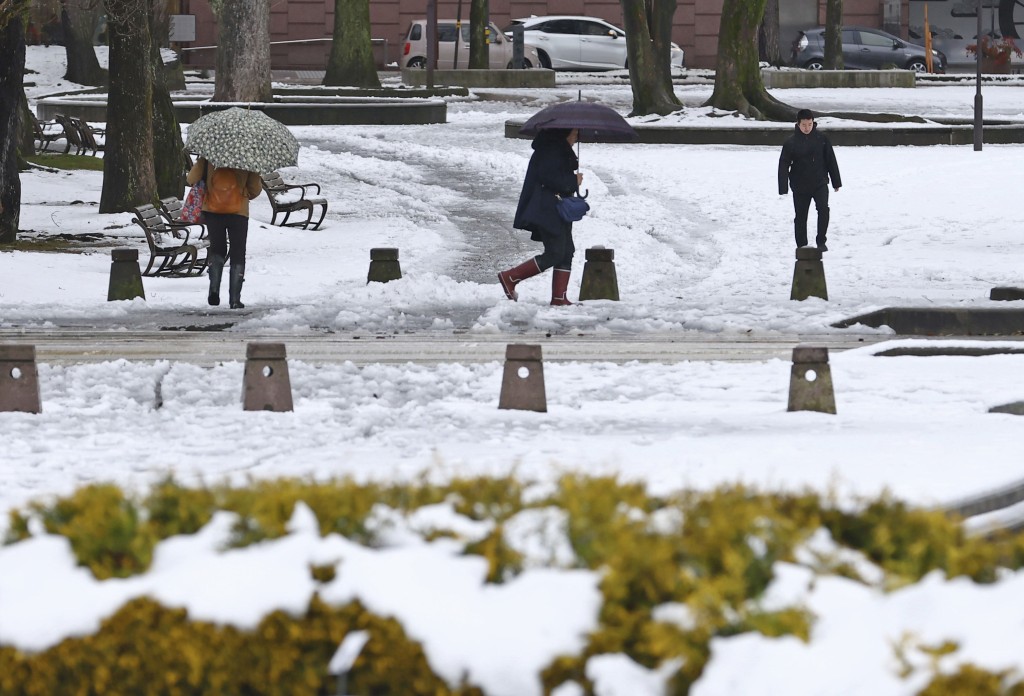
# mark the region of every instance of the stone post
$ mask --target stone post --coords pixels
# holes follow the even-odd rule
[[[284,343],[270,343],[252,342],[247,345],[247,359],[245,367],[243,385],[243,409],[247,411],[262,411],[285,412],[294,410]]]
[[[400,265],[398,260],[399,252],[398,248],[371,248],[370,253],[371,259],[367,282],[387,282],[402,278]]]
[[[139,297],[146,299],[138,259],[138,250],[130,248],[116,248],[111,251],[112,261],[110,271],[107,301],[130,300]]]
[[[546,412],[546,396],[543,372],[542,354],[541,345],[515,344],[507,344],[506,357],[498,409],[541,411]]]
[[[788,411],[814,411],[835,414],[836,408],[827,347],[797,346],[793,349]]]
[[[36,357],[35,345],[0,345],[0,412],[16,412],[41,413],[41,404]]]
[[[593,247],[586,250],[586,258],[579,295],[579,301],[604,299],[618,301],[619,297],[616,272],[614,261],[614,250],[601,247]]]
[[[813,296],[826,300],[828,299],[826,282],[822,259],[822,253],[819,249],[812,247],[798,247],[796,251],[796,258],[791,293],[791,300],[803,300]]]

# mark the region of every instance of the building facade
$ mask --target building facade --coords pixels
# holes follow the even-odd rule
[[[323,70],[326,64],[333,27],[334,0],[287,0],[271,4],[272,65],[274,69]],[[720,15],[724,0],[678,0],[672,38],[685,50],[687,67],[713,68],[716,60]],[[405,33],[411,21],[425,16],[425,0],[369,0],[375,56],[380,67],[400,61]],[[618,0],[489,0],[490,18],[498,27],[505,27],[511,19],[533,15],[571,14],[596,16],[622,26],[622,10]],[[906,38],[910,0],[844,0],[845,24],[878,27]],[[216,28],[208,0],[179,0],[179,13],[196,15],[196,41],[183,45],[186,64],[196,66],[213,66],[214,58],[212,46],[216,45]],[[780,0],[780,35],[784,55],[799,29],[823,24],[826,0]],[[469,3],[456,0],[438,0],[438,18],[455,18],[461,6],[463,20],[468,21]]]

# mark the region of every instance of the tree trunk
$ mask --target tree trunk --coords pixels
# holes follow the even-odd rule
[[[154,173],[151,39],[148,21],[150,6],[148,0],[106,0],[108,20],[110,86],[108,98],[104,174],[99,213],[125,212],[138,205],[155,202],[157,190]]]
[[[153,88],[153,140],[154,170],[158,195],[162,198],[173,196],[181,198],[184,192],[186,174],[192,163],[185,149],[167,82],[167,75],[160,48],[167,43],[170,20],[165,0],[152,0],[149,21],[151,44],[150,50]]]
[[[655,5],[649,17],[644,0],[620,0],[623,12],[627,46],[627,60],[633,96],[633,108],[630,115],[667,114],[680,110],[683,106],[674,93],[671,79],[670,52],[672,20],[676,7],[676,0],[666,0]]]
[[[468,64],[469,69],[489,69],[488,23],[489,19],[489,5],[488,0],[471,0],[470,7],[470,50]]]
[[[827,0],[824,39],[825,43],[824,50],[824,68],[831,70],[844,70],[844,61],[842,51],[842,36],[841,32],[843,20],[843,0]]]
[[[21,184],[18,166],[18,156],[21,137],[21,111],[24,98],[25,33],[27,6],[26,0],[12,3],[7,7],[0,5],[0,55],[5,57],[0,63],[0,244],[11,244],[16,241],[20,217],[21,195]]]
[[[211,4],[217,19],[218,27],[215,86],[213,101],[226,102],[272,102],[269,26],[270,12],[269,0],[215,0]]]
[[[757,31],[764,14],[766,0],[725,0],[721,17],[717,58],[715,87],[711,97],[705,105],[728,111],[736,111],[746,116],[759,119],[790,120],[795,119],[796,109],[778,101],[768,93],[764,86],[758,62]]]
[[[764,17],[760,25],[759,42],[760,49],[759,56],[761,60],[777,67],[783,65],[784,61],[780,43],[779,0],[767,0]]]
[[[339,85],[370,88],[381,88],[372,51],[369,0],[334,0],[334,23],[331,49],[324,80],[324,85]]]
[[[67,60],[65,79],[80,84],[98,86],[106,85],[108,79],[107,72],[101,68],[95,53],[93,42],[93,36],[100,9],[99,0],[61,0],[62,10],[61,14]]]

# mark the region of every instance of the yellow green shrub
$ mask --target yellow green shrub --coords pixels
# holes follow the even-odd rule
[[[970,664],[965,664],[955,673],[938,675],[916,696],[1024,696],[1024,681],[1020,681],[1019,674],[1014,680],[1008,672],[991,672]]]
[[[25,538],[30,515],[38,516],[51,532],[68,535],[79,562],[102,578],[145,571],[157,540],[197,531],[220,509],[239,515],[232,543],[238,547],[283,535],[299,500],[314,510],[322,534],[337,533],[369,546],[378,543],[366,521],[377,503],[406,512],[448,500],[461,515],[494,523],[493,531],[464,550],[488,559],[490,582],[503,582],[522,571],[523,559],[504,539],[503,524],[525,508],[557,507],[566,513],[568,539],[580,566],[600,572],[603,599],[598,623],[580,654],[556,657],[541,676],[548,691],[571,678],[593,693],[583,671],[589,656],[620,651],[649,668],[678,657],[685,661],[671,684],[672,694],[686,694],[705,668],[712,638],[750,632],[807,639],[814,620],[798,607],[763,612],[757,601],[771,581],[775,562],[794,560],[795,550],[822,527],[841,545],[862,552],[885,571],[890,588],[913,581],[934,569],[991,582],[1000,567],[1024,567],[1024,535],[1007,533],[988,538],[968,536],[957,519],[883,498],[850,512],[814,494],[766,495],[737,485],[710,492],[684,492],[665,498],[651,496],[642,484],[575,475],[561,478],[546,496],[524,497],[524,484],[513,477],[460,479],[443,484],[428,482],[385,484],[290,479],[188,488],[167,479],[135,502],[112,486],[92,486],[55,502],[11,513],[7,542]],[[43,664],[9,649],[0,649],[0,688],[12,678],[49,688],[59,680],[46,670],[65,675],[81,669],[106,686],[118,681],[110,676],[143,658],[117,643],[110,631],[139,636],[153,625],[203,649],[156,657],[167,666],[149,677],[164,690],[136,693],[185,694],[313,693],[326,685],[321,669],[347,631],[370,627],[385,639],[366,648],[375,657],[354,674],[350,690],[359,693],[449,693],[423,662],[422,651],[401,634],[401,628],[353,607],[331,608],[314,601],[305,618],[271,615],[251,634],[190,622],[183,614],[137,602],[125,606],[109,630],[56,647]],[[934,678],[927,696],[953,693],[958,684],[977,684],[978,694],[998,681],[1001,696],[1024,696],[1007,676],[966,668],[954,675]],[[666,603],[684,604],[692,621],[685,627],[653,621],[654,608]],[[336,570],[330,565],[309,568],[318,582],[331,582]],[[259,674],[262,682],[228,674],[222,663],[242,665],[246,674]],[[388,669],[405,675],[414,690],[396,690]],[[65,684],[55,694],[101,693],[71,690]],[[269,681],[284,683],[288,689],[270,691]],[[838,566],[824,572],[850,572]],[[399,664],[413,665],[404,674]]]
[[[450,689],[429,667],[420,645],[409,640],[396,620],[378,617],[366,611],[358,602],[334,609],[314,597],[305,614],[296,618],[278,611],[264,618],[252,632],[188,619],[185,610],[166,608],[147,598],[132,600],[104,622],[94,635],[68,639],[46,651],[31,655],[0,646],[0,694],[26,696],[316,696],[334,692],[334,681],[325,670],[340,641],[351,631],[366,630],[371,636],[353,666],[348,681],[350,693],[439,696],[479,696],[481,691],[469,686]]]

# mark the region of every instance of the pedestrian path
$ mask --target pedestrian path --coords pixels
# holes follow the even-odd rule
[[[588,336],[535,333],[512,335],[456,333],[375,334],[371,333],[274,333],[252,334],[235,331],[198,331],[120,330],[114,331],[81,327],[56,329],[0,329],[0,343],[35,344],[38,362],[61,365],[119,360],[142,361],[172,360],[207,366],[229,361],[245,361],[247,343],[258,341],[285,343],[288,359],[317,363],[477,363],[503,360],[508,343],[540,344],[545,360],[613,363],[703,361],[753,362],[774,359],[790,360],[793,346],[808,342],[838,351],[867,345],[890,338],[879,334],[780,335],[757,338],[693,333],[632,336]]]

